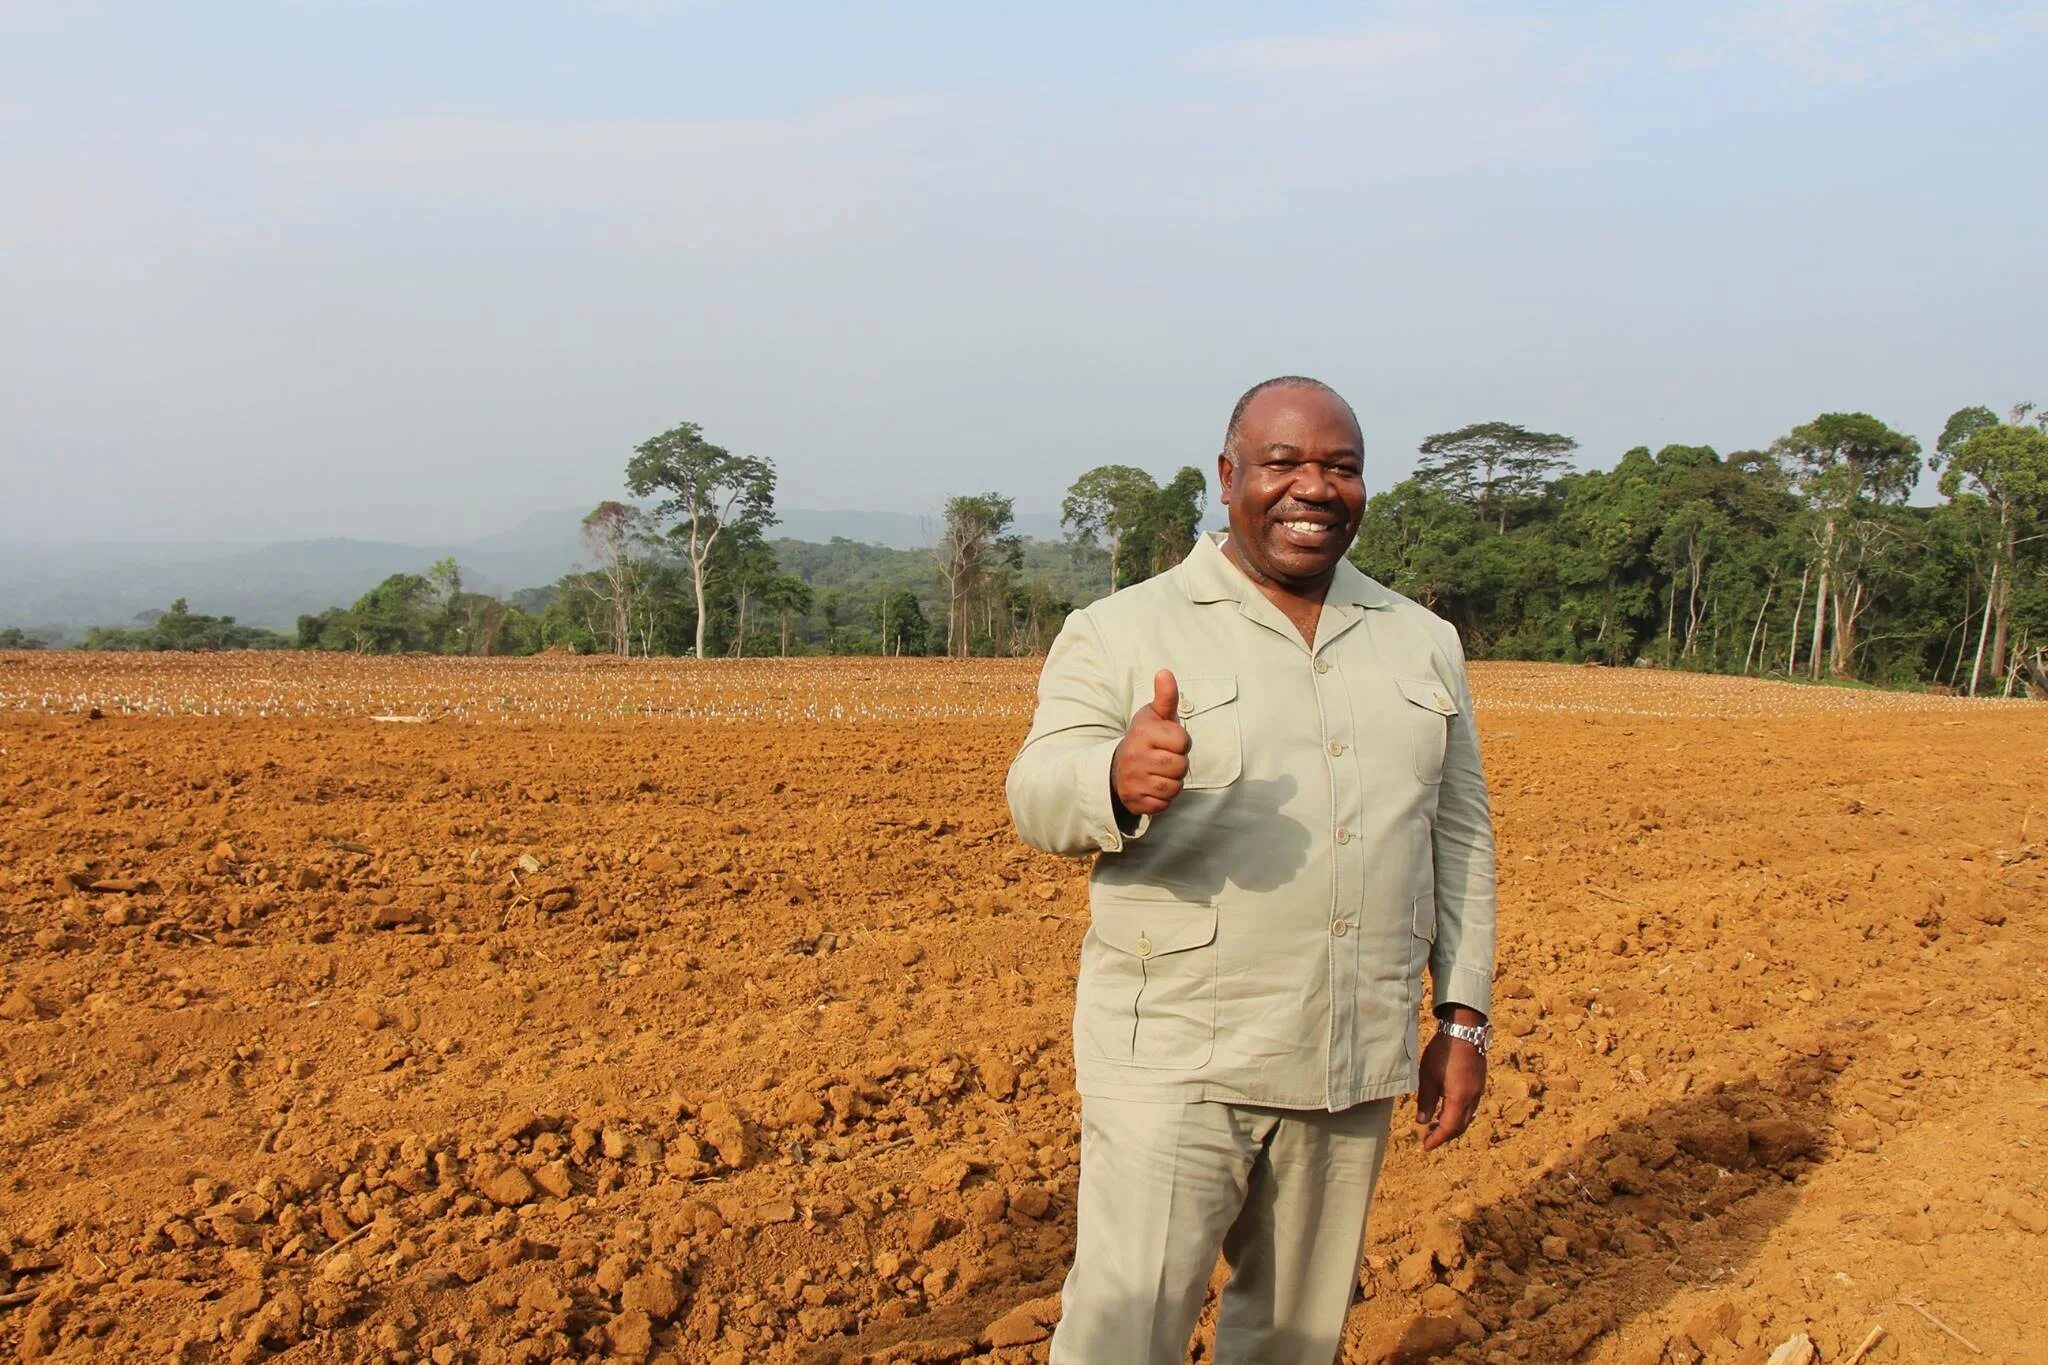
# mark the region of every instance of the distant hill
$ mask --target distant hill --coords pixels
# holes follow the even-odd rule
[[[122,623],[184,596],[195,611],[232,616],[245,623],[289,630],[299,614],[350,603],[391,573],[422,572],[434,561],[452,555],[462,566],[467,587],[506,594],[551,583],[589,558],[580,539],[585,507],[536,513],[501,532],[457,543],[419,544],[337,538],[246,544],[25,543],[0,541],[0,626],[67,628]],[[940,519],[903,512],[784,510],[770,537],[826,544],[836,537],[898,550],[915,550],[935,543]],[[1023,514],[1016,529],[1028,537],[1053,539],[1061,535],[1056,515]]]

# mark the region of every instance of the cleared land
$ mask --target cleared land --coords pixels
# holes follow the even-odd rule
[[[1038,1360],[1069,1243],[1077,1150],[1067,1030],[1086,869],[1024,850],[1010,834],[999,780],[1030,713],[1033,662],[815,661],[720,663],[95,657],[0,655],[0,1347],[33,1358],[517,1360],[648,1356],[695,1362]],[[1481,665],[1474,676],[1502,843],[1501,1046],[1488,1108],[1465,1142],[1425,1160],[1405,1133],[1384,1179],[1346,1359],[1755,1361],[1802,1329],[1840,1363],[1881,1323],[1889,1335],[1864,1360],[2048,1359],[2036,1287],[2048,1279],[2048,944],[2040,785],[2048,710],[1672,675]]]

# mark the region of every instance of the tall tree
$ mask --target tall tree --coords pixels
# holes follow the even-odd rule
[[[971,651],[975,599],[997,567],[1018,565],[1022,556],[1021,538],[1009,532],[1014,519],[1013,500],[1003,494],[957,495],[944,504],[945,530],[935,552],[939,573],[948,593],[948,621],[947,654],[966,658]]]
[[[762,603],[777,614],[780,626],[781,655],[786,658],[789,650],[791,617],[803,616],[812,609],[814,597],[812,588],[802,578],[788,574],[778,574],[768,580],[761,590]]]
[[[1079,543],[1090,545],[1105,534],[1109,540],[1110,592],[1114,593],[1121,585],[1122,552],[1125,540],[1142,529],[1159,489],[1150,475],[1131,465],[1103,465],[1084,472],[1070,487],[1062,504],[1062,523]]]
[[[1832,676],[1850,676],[1854,670],[1857,619],[1868,604],[1861,565],[1886,548],[1885,524],[1872,513],[1877,505],[1903,503],[1919,472],[1920,442],[1869,415],[1860,413],[1824,413],[1780,438],[1773,450],[1800,471],[1800,482],[1814,514],[1815,586],[1810,665],[1814,677],[1821,677],[1823,641],[1831,638],[1826,667]]]
[[[2048,419],[2028,425],[2034,405],[2015,405],[2009,422],[2001,423],[1985,408],[1966,408],[1952,415],[1937,446],[1936,467],[1946,464],[1939,483],[1944,494],[1953,499],[1966,492],[1983,498],[1996,517],[1997,529],[1988,581],[1985,623],[1989,633],[1989,674],[1994,681],[2006,678],[2011,637],[2012,602],[2018,576],[2022,533],[2048,512]],[[1979,670],[1973,666],[1970,690],[1974,696]]]
[[[1180,564],[1192,548],[1198,535],[1208,484],[1202,470],[1185,465],[1164,485],[1145,498],[1146,576],[1154,576]]]
[[[1510,508],[1532,498],[1566,466],[1565,458],[1579,446],[1575,439],[1558,434],[1535,432],[1511,423],[1489,421],[1426,437],[1419,447],[1423,459],[1413,475],[1417,480],[1438,486],[1474,508],[1482,518],[1497,521],[1499,533],[1506,534]]]
[[[654,515],[674,520],[668,535],[690,570],[696,606],[695,655],[705,658],[706,598],[706,568],[716,542],[730,529],[750,526],[758,531],[777,520],[773,510],[776,476],[773,464],[761,459],[736,455],[703,439],[699,424],[685,422],[638,445],[626,468],[628,490],[636,497],[660,496]]]
[[[589,587],[601,595],[608,616],[611,652],[624,658],[631,655],[636,599],[642,587],[642,563],[652,534],[649,520],[639,508],[624,502],[608,500],[597,505],[582,521],[582,540],[595,562],[595,572],[584,580]]]

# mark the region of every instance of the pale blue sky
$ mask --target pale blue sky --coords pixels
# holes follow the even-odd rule
[[[996,489],[1048,511],[1076,472],[1102,462],[1207,466],[1236,393],[1273,372],[1312,372],[1344,390],[1363,416],[1375,489],[1403,475],[1426,433],[1489,418],[1572,433],[1600,465],[1637,442],[1759,446],[1823,409],[1866,409],[1930,442],[1954,407],[2048,396],[2041,102],[2048,5],[1763,0],[1725,5],[791,5],[642,1],[470,4],[391,0],[149,4],[0,1],[0,536],[272,539],[332,533],[436,540],[497,530],[529,512],[612,497],[633,442],[687,417],[729,446],[776,460],[787,506],[932,509],[949,493]]]

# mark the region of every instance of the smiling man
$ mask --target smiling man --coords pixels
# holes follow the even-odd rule
[[[1362,435],[1352,408],[1325,384],[1291,376],[1254,386],[1232,412],[1218,466],[1229,532],[1199,541],[1183,565],[1071,615],[1045,663],[1033,727],[1008,776],[1009,805],[1024,840],[1059,855],[1092,855],[1091,926],[1082,947],[1073,1039],[1083,1129],[1077,1247],[1051,1352],[1055,1365],[1179,1365],[1219,1249],[1229,1265],[1213,1358],[1221,1365],[1329,1365],[1340,1343],[1396,1096],[1415,1090],[1426,1151],[1462,1135],[1484,1088],[1494,947],[1494,846],[1462,651],[1451,626],[1358,572],[1345,558],[1363,516]],[[1425,1049],[1418,1031],[1425,968],[1437,1024]]]

